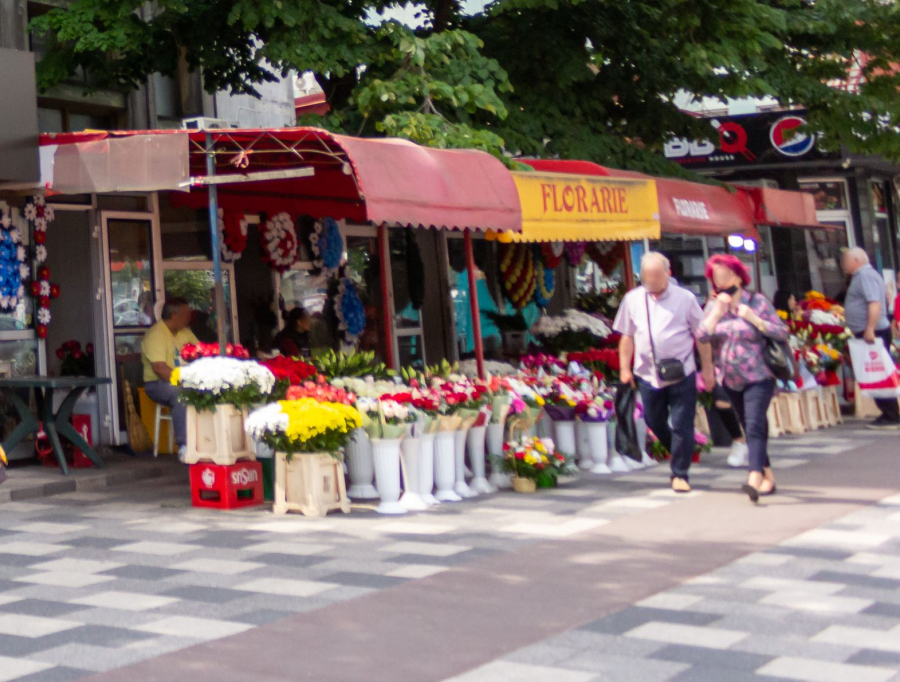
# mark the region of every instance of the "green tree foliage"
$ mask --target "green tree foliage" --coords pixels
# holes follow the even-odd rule
[[[39,69],[39,84],[43,89],[63,80],[79,66],[89,70],[97,87],[134,88],[155,72],[173,75],[181,58],[192,68],[202,67],[206,89],[256,94],[256,86],[292,69],[315,72],[334,111],[325,118],[307,121],[349,134],[401,136],[434,147],[475,147],[496,154],[557,155],[658,172],[677,172],[657,154],[663,142],[673,136],[709,136],[709,125],[680,112],[673,102],[680,91],[720,99],[771,96],[784,105],[804,105],[810,109],[810,126],[823,134],[824,144],[900,160],[900,71],[900,4],[874,0],[495,0],[475,14],[465,14],[458,0],[428,0],[420,5],[421,28],[414,30],[378,15],[389,5],[379,0],[160,0],[151,14],[140,0],[75,0],[34,20],[34,30],[52,35],[56,44]],[[857,93],[829,86],[831,80],[844,78],[854,61],[862,62],[864,81]]]

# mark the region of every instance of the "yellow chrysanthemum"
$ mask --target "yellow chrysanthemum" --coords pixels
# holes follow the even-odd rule
[[[180,368],[177,367],[172,370],[170,377],[170,383],[174,386],[178,386],[180,379]]]

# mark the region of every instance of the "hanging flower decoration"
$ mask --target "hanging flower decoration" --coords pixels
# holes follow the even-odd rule
[[[596,242],[587,246],[587,255],[600,269],[605,275],[610,276],[624,260],[625,256],[625,250],[627,247],[625,242]]]
[[[557,267],[561,261],[565,251],[565,244],[562,242],[543,242],[540,247],[543,264],[548,268],[553,269]]]
[[[339,329],[343,332],[346,343],[353,345],[364,331],[366,326],[366,319],[365,310],[354,283],[350,277],[342,277],[338,286],[338,294],[335,301],[335,312],[339,322]]]
[[[546,308],[552,298],[555,291],[555,270],[545,266],[540,260],[536,266],[536,285],[534,295],[534,302],[541,308]]]
[[[310,236],[310,241],[314,256],[315,265],[329,273],[340,267],[343,258],[344,248],[343,241],[338,224],[333,218],[325,217],[315,223],[315,230]]]
[[[587,246],[586,242],[565,242],[565,251],[569,264],[573,267],[577,266],[582,262]]]
[[[515,243],[511,244],[500,244],[500,271],[505,295],[515,309],[523,309],[533,297],[536,284],[536,276],[532,249],[530,245]]]
[[[37,272],[37,278],[31,283],[31,293],[35,300],[37,327],[37,334],[39,338],[47,338],[47,327],[51,321],[50,304],[51,299],[59,298],[60,290],[59,285],[49,281],[51,270],[44,264],[47,258],[46,237],[47,227],[55,218],[55,212],[52,206],[46,204],[45,198],[41,196],[35,196],[26,205],[23,212],[24,216],[31,224],[33,231],[35,248],[34,253],[35,262],[39,265]],[[27,266],[22,266],[26,269],[26,274],[22,276],[27,278]]]
[[[296,262],[298,255],[298,239],[295,225],[287,213],[281,212],[266,222],[265,229],[261,231],[261,244],[263,252],[263,258],[273,269],[283,273],[287,270]]]
[[[50,304],[50,300],[58,298],[60,291],[58,284],[50,283],[50,269],[45,265],[41,265],[37,270],[37,278],[31,284],[31,292],[36,301],[37,334],[39,338],[46,338],[47,334],[47,327],[51,321]]]
[[[238,219],[236,214],[230,212],[226,214],[221,207],[218,211],[218,223],[220,247],[222,258],[229,263],[239,260],[247,244],[248,224],[246,216],[242,215]]]

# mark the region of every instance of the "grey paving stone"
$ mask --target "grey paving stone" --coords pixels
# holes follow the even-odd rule
[[[575,657],[561,661],[555,665],[561,668],[598,673],[601,682],[666,682],[689,667],[685,664],[658,660],[627,657],[589,651],[583,651]]]
[[[46,670],[22,677],[16,678],[15,682],[71,682],[94,674],[92,671],[81,669],[62,666],[57,666]]]
[[[153,566],[135,565],[127,565],[122,567],[103,572],[107,575],[134,580],[155,581],[160,581],[177,576],[184,575],[183,571],[175,570]]]
[[[766,676],[759,676],[752,672],[742,671],[706,665],[697,665],[672,677],[670,682],[797,682],[786,678]]]
[[[833,571],[822,571],[813,575],[808,579],[816,581],[841,583],[871,589],[894,591],[900,589],[900,580],[862,575]]]
[[[260,609],[236,614],[231,620],[255,625],[259,626],[278,621],[295,615],[295,612],[289,611],[281,611],[273,609]]]
[[[49,618],[53,618],[71,613],[84,608],[82,606],[53,601],[37,599],[23,599],[18,601],[7,604],[0,604],[0,612],[36,616]]]
[[[545,641],[548,645],[581,650],[588,650],[600,653],[606,653],[624,656],[644,657],[666,646],[665,644],[648,640],[607,634],[577,629],[562,633]]]
[[[36,652],[42,651],[50,647],[40,638],[22,637],[14,635],[2,635],[0,638],[0,656],[4,657],[19,658],[27,657]]]
[[[654,621],[699,626],[705,626],[719,619],[719,615],[703,613],[639,607],[635,606],[620,611],[583,626],[580,629],[592,632],[611,634],[622,634],[646,623]]]
[[[335,583],[346,586],[379,589],[396,586],[407,582],[407,579],[372,574],[368,573],[339,572],[328,575],[323,578],[325,582]]]
[[[90,536],[83,536],[78,538],[66,539],[65,543],[71,546],[81,548],[86,548],[104,550],[127,543],[130,540],[124,539]]]
[[[851,664],[866,665],[882,667],[892,667],[900,670],[900,653],[883,651],[871,649],[863,649],[846,660],[846,662]]]
[[[876,603],[863,610],[861,613],[869,615],[884,616],[884,617],[896,619],[900,622],[900,604],[896,603],[880,602],[876,602]]]
[[[815,558],[836,561],[844,561],[855,553],[854,552],[821,548],[817,548],[796,546],[779,546],[767,550],[766,553],[794,556],[796,557]]]
[[[329,559],[328,554],[318,555],[294,555],[274,553],[268,554],[254,554],[250,559],[254,562],[293,568],[306,568],[320,564]]]
[[[729,650],[717,650],[708,648],[679,645],[669,645],[649,655],[651,658],[689,664],[693,666],[707,666],[737,671],[752,672],[770,661],[774,657],[746,652]]]
[[[0,593],[16,589],[23,587],[23,583],[9,580],[0,579]],[[2,564],[1,560],[0,564]]]
[[[257,544],[261,541],[259,533],[254,533],[242,531],[236,531],[219,530],[215,531],[207,531],[205,535],[190,535],[190,543],[212,548],[242,549],[253,544]]]
[[[473,549],[450,556],[437,556],[414,554],[407,554],[391,555],[384,557],[392,562],[400,564],[427,564],[447,566],[449,567],[463,565],[472,561],[493,556],[496,552],[484,549]],[[430,542],[436,542],[433,537]]]
[[[182,599],[201,602],[218,603],[225,602],[246,597],[246,593],[241,591],[196,585],[192,585],[170,589],[160,594],[175,597]]]
[[[40,638],[46,643],[45,649],[56,647],[66,644],[81,644],[99,646],[109,648],[119,648],[137,642],[153,638],[155,635],[129,629],[90,624],[64,631],[59,633]]]

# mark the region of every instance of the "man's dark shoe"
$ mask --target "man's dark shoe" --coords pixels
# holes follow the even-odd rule
[[[896,421],[888,419],[882,415],[867,425],[867,428],[874,429],[900,429],[900,420]]]

